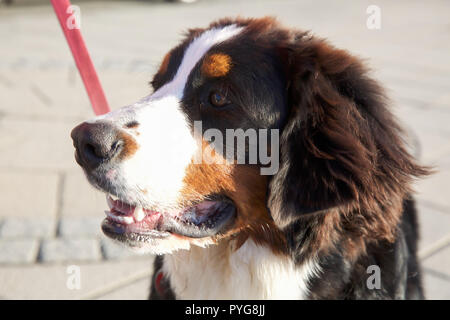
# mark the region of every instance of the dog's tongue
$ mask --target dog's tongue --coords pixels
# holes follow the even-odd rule
[[[154,225],[161,215],[162,213],[129,204],[118,199],[115,200],[109,196],[107,196],[107,202],[110,209],[106,213],[109,218],[117,222],[129,224],[136,223],[149,223]],[[215,213],[219,204],[215,201],[210,201],[206,200],[180,212],[176,213],[177,217],[185,221],[198,225],[206,221],[211,215]]]
[[[110,209],[110,213],[116,216],[119,216],[125,219],[128,219],[129,222],[131,218],[136,222],[141,222],[145,217],[159,215],[159,213],[155,211],[147,209],[143,209],[142,207],[134,206],[118,199],[116,201],[109,196],[107,196],[107,202]]]

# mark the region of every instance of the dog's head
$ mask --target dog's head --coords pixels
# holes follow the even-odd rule
[[[72,131],[77,161],[83,168],[90,182],[106,193],[109,206],[102,228],[107,235],[135,247],[157,253],[169,252],[195,244],[202,246],[215,243],[224,238],[235,238],[241,243],[250,237],[279,251],[295,249],[299,234],[326,232],[333,223],[335,228],[355,225],[366,234],[389,238],[393,234],[398,215],[379,205],[390,203],[394,208],[408,190],[411,176],[424,173],[421,168],[415,165],[404,148],[400,136],[400,130],[385,107],[381,89],[367,77],[363,65],[345,51],[338,50],[304,32],[284,30],[272,18],[258,19],[221,20],[204,29],[191,29],[182,43],[167,53],[152,81],[153,93],[134,104],[82,123]],[[373,214],[355,216],[364,208]],[[244,134],[243,145],[238,144],[239,134]],[[328,229],[312,230],[326,224]],[[303,218],[310,225],[298,224]]]

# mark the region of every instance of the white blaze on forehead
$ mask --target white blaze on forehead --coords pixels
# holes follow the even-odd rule
[[[179,98],[181,98],[185,87],[186,82],[192,70],[198,62],[207,52],[212,46],[227,40],[238,34],[244,28],[234,25],[230,25],[222,28],[216,28],[208,30],[203,33],[197,38],[194,39],[188,47],[185,52],[181,63],[173,80],[162,87],[151,96],[152,99],[157,99],[166,95],[174,95]]]
[[[196,65],[208,51],[213,46],[229,39],[239,33],[244,28],[230,25],[225,27],[211,29],[204,32],[190,43],[185,52],[181,63],[173,80],[168,83],[152,94],[131,105],[94,119],[94,121],[112,121],[121,126],[130,121],[136,121],[140,124],[136,130],[139,134],[130,131],[138,145],[138,149],[132,157],[126,159],[118,165],[119,177],[113,182],[117,190],[122,190],[122,196],[129,201],[139,201],[145,206],[154,206],[170,208],[176,204],[180,197],[186,170],[198,149],[198,145],[194,138],[188,121],[185,114],[182,110],[180,104],[188,77]]]

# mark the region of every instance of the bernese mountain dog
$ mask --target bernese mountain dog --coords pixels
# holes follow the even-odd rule
[[[424,299],[417,253],[418,227],[411,187],[413,180],[429,173],[429,169],[418,164],[408,152],[404,134],[391,112],[382,87],[371,78],[364,63],[359,59],[306,32],[283,27],[273,18],[249,19],[221,19],[204,29],[190,29],[181,43],[166,54],[151,83],[154,92],[133,104],[82,123],[72,130],[76,160],[83,169],[90,183],[106,193],[109,207],[101,228],[107,236],[139,251],[157,254],[150,299]],[[236,150],[221,142],[218,133],[225,137],[230,129],[244,134],[244,145]],[[257,133],[257,146],[273,161],[270,172],[266,159],[252,157],[251,133]],[[378,282],[370,282],[377,275]]]

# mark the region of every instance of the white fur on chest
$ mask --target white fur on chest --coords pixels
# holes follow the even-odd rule
[[[164,271],[169,276],[172,288],[178,299],[305,299],[308,292],[308,282],[311,277],[318,272],[318,266],[312,261],[296,267],[288,257],[274,254],[269,248],[255,244],[252,240],[248,240],[237,250],[233,250],[227,241],[218,245],[214,245],[207,248],[191,247],[190,251],[182,250],[178,251],[164,257]]]

